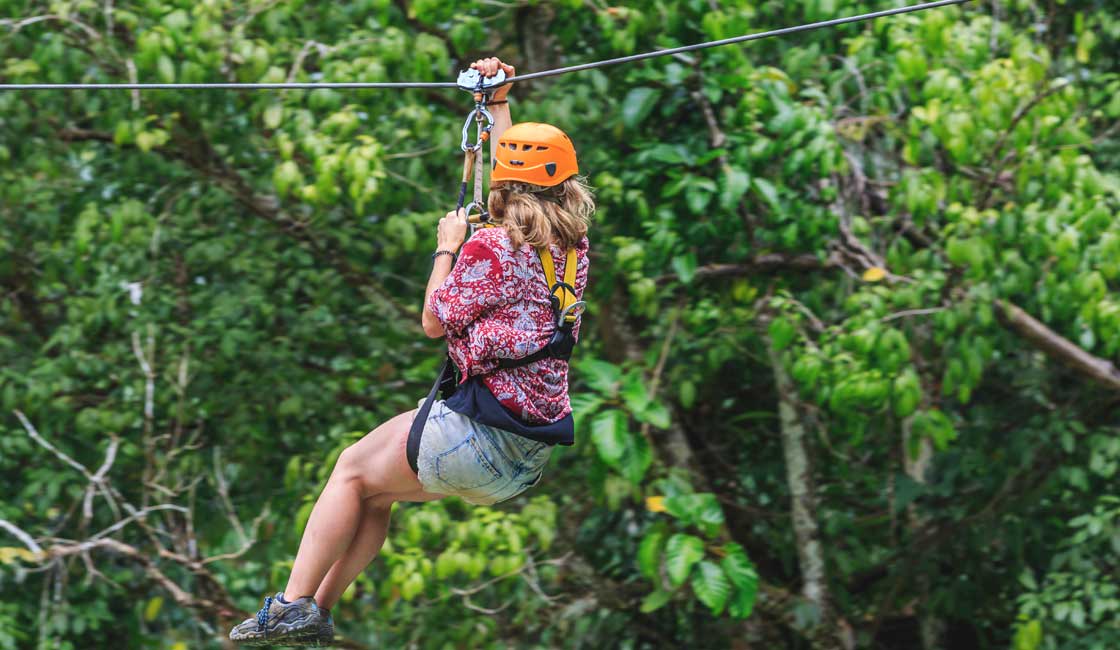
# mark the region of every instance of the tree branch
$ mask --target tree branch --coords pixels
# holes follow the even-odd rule
[[[1001,321],[1009,328],[1024,338],[1051,358],[1068,366],[1090,379],[1112,390],[1120,391],[1120,371],[1112,362],[1092,355],[1048,327],[1017,306],[1006,301],[997,299],[994,304]]]

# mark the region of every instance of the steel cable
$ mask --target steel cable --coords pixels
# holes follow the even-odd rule
[[[520,75],[494,87],[508,83],[524,81],[687,52],[814,30],[834,26],[964,3],[972,0],[938,0],[931,2],[805,24],[712,41],[609,59]],[[208,89],[236,90],[417,88],[459,88],[455,82],[293,82],[289,83],[74,83],[52,84],[0,84],[0,91],[39,90],[185,90]]]

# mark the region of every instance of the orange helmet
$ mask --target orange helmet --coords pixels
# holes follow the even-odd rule
[[[495,159],[495,166],[491,177],[491,181],[518,181],[541,186],[555,186],[578,172],[575,149],[569,137],[561,130],[547,123],[518,123],[508,128],[498,140]]]

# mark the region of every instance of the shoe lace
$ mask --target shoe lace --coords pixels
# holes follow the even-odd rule
[[[273,601],[272,595],[265,598],[263,606],[256,614],[257,626],[258,631],[266,631],[269,615],[270,607]]]

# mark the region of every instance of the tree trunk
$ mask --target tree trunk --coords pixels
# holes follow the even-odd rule
[[[905,472],[912,480],[924,486],[928,483],[928,474],[933,458],[933,445],[930,439],[925,437],[916,442],[916,455],[911,456],[912,442],[912,417],[907,417],[902,422],[903,463]],[[928,595],[930,588],[927,574],[923,573],[919,579],[918,589],[922,597],[923,606],[919,614],[919,626],[922,650],[937,650],[941,648],[944,629],[944,622],[928,611]],[[919,513],[915,504],[911,503],[908,507],[907,517],[912,531],[923,531],[928,520]]]
[[[815,649],[851,648],[853,644],[848,626],[837,618],[832,608],[823,549],[816,514],[817,502],[805,426],[798,413],[799,400],[793,383],[782,362],[780,354],[767,339],[767,348],[772,366],[777,390],[782,443],[786,465],[787,479],[791,495],[792,520],[797,544],[798,558],[803,580],[802,596],[816,608],[818,618],[808,636]]]

